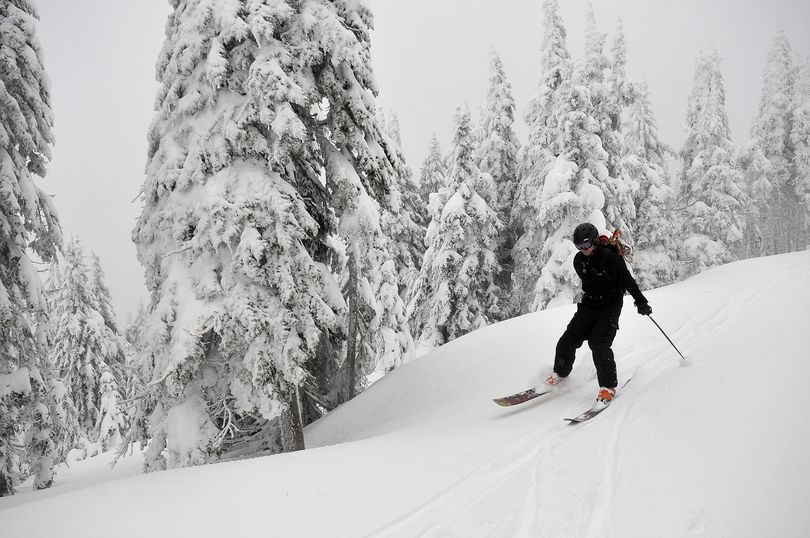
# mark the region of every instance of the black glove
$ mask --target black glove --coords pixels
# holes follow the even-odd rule
[[[644,302],[640,303],[635,303],[639,314],[642,315],[648,316],[652,314],[652,309],[647,302]]]

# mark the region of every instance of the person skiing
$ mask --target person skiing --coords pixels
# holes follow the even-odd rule
[[[619,326],[618,322],[623,304],[623,297],[626,291],[632,295],[639,314],[650,315],[653,311],[627,267],[623,258],[615,251],[600,244],[597,227],[590,223],[583,223],[574,228],[573,241],[579,252],[574,257],[574,269],[582,281],[583,295],[575,313],[557,344],[553,372],[546,380],[547,384],[554,386],[562,382],[572,371],[576,351],[586,339],[592,352],[600,388],[597,399],[602,402],[609,402],[615,397],[618,383],[614,355],[611,347]]]

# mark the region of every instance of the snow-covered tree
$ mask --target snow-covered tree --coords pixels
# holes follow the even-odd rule
[[[419,184],[423,202],[426,208],[429,203],[431,194],[439,192],[441,188],[445,186],[446,182],[447,166],[435,133],[432,133],[428,154],[423,162],[420,173],[420,180]]]
[[[626,72],[627,57],[626,42],[622,20],[620,19],[618,23],[611,50],[611,56],[610,67],[606,75],[606,83],[612,97],[619,106],[614,111],[622,112],[631,105],[635,97],[634,84],[628,80]],[[621,118],[620,114],[619,121],[613,126],[617,131],[622,132]]]
[[[91,443],[99,439],[98,427],[102,420],[101,403],[102,399],[101,378],[105,372],[122,371],[125,357],[123,339],[109,327],[102,313],[102,302],[95,293],[103,286],[103,275],[96,275],[86,262],[79,240],[74,236],[64,248],[64,260],[52,272],[51,293],[49,299],[51,314],[50,320],[53,343],[50,354],[50,362],[59,372],[59,376],[66,386],[68,395],[75,407],[81,432]],[[119,383],[114,376],[110,383]]]
[[[126,414],[120,409],[122,396],[119,388],[119,384],[111,370],[107,369],[101,373],[99,384],[100,401],[98,408],[98,416],[97,423],[94,428],[97,433],[97,440],[101,450],[105,451],[119,447],[123,439],[123,433],[126,429]]]
[[[496,278],[498,267],[495,251],[501,226],[494,209],[488,205],[487,200],[497,201],[493,180],[486,174],[481,173],[476,163],[475,147],[472,141],[470,115],[466,106],[456,111],[453,154],[448,174],[448,185],[431,197],[432,220],[428,229],[427,240],[428,247],[420,276],[419,288],[421,292],[414,318],[414,325],[422,343],[432,346],[438,346],[497,320],[500,315]]]
[[[566,86],[570,85],[572,72],[572,61],[566,45],[566,30],[559,15],[558,0],[543,0],[543,38],[541,46],[541,78],[537,93],[530,100],[525,115],[525,120],[528,126],[528,140],[520,149],[518,154],[519,182],[513,212],[513,220],[521,233],[527,222],[536,218],[537,208],[537,196],[542,188],[542,182],[549,165],[561,151],[558,138],[559,122],[558,110],[565,93]]]
[[[573,75],[573,84],[587,89],[589,99],[586,103],[584,111],[595,120],[598,126],[596,133],[600,140],[604,156],[605,171],[599,169],[600,164],[593,163],[595,184],[604,193],[605,205],[602,210],[609,228],[621,230],[624,241],[634,243],[634,226],[636,211],[632,192],[637,189],[634,179],[625,174],[620,162],[623,153],[622,142],[620,136],[622,107],[627,96],[620,91],[613,92],[613,86],[620,85],[616,89],[621,90],[621,81],[625,60],[622,54],[623,37],[618,37],[617,54],[617,61],[611,62],[604,51],[606,35],[598,30],[592,7],[589,5],[586,22],[585,54],[582,61],[578,63]],[[611,69],[615,79],[607,80],[606,75]]]
[[[217,459],[227,436],[271,421],[279,427],[274,431],[285,449],[302,448],[299,389],[307,378],[306,364],[313,360],[324,332],[338,329],[337,311],[344,305],[339,292],[329,287],[327,234],[335,228],[322,176],[320,148],[309,136],[315,123],[312,110],[320,104],[304,55],[318,55],[318,45],[300,39],[302,21],[295,7],[282,2],[273,6],[217,2],[216,6],[190,0],[176,2],[166,29],[166,40],[158,62],[159,89],[156,115],[150,128],[147,173],[142,195],[143,209],[133,235],[152,296],[142,361],[149,394],[140,401],[140,415],[148,417],[150,444],[145,463],[148,470],[205,463]],[[280,29],[285,28],[291,43],[283,41]]]
[[[405,300],[411,294],[414,283],[418,277],[424,253],[424,239],[428,217],[426,206],[422,200],[420,189],[410,168],[404,162],[401,151],[401,139],[398,116],[395,112],[391,112],[386,131],[390,138],[389,145],[397,148],[398,160],[403,161],[403,166],[399,167],[394,177],[400,199],[393,204],[399,209],[395,211],[382,211],[382,231],[390,241],[389,249],[394,257],[396,271],[399,283],[398,287],[400,296]]]
[[[515,105],[511,90],[511,86],[507,80],[502,61],[496,52],[492,49],[489,82],[483,121],[483,140],[481,144],[479,165],[481,172],[489,175],[495,183],[497,194],[497,212],[500,221],[504,224],[498,247],[498,260],[500,267],[498,282],[499,287],[505,294],[509,294],[513,262],[511,252],[517,238],[516,232],[507,225],[510,221],[517,185],[517,155],[519,144],[513,129],[515,110]],[[508,303],[503,296],[501,303],[505,309]]]
[[[760,145],[755,141],[751,141],[740,150],[738,157],[738,165],[743,173],[746,196],[744,200],[745,220],[745,236],[743,240],[742,255],[746,257],[756,257],[766,255],[768,247],[765,237],[769,219],[762,213],[768,210],[761,202],[770,199],[773,186],[770,181],[771,174],[771,163],[765,156]]]
[[[115,314],[109,289],[106,284],[104,274],[99,256],[95,253],[91,251],[91,268],[90,268],[92,283],[92,292],[98,303],[98,310],[110,330],[117,334],[119,333],[117,318]]]
[[[544,187],[543,183],[557,156],[562,153],[560,130],[560,111],[570,91],[572,71],[572,61],[565,42],[566,31],[559,14],[558,0],[543,0],[543,38],[541,48],[541,79],[537,93],[530,101],[525,116],[528,127],[528,141],[519,149],[518,164],[519,181],[511,217],[510,227],[519,238],[513,250],[514,271],[512,277],[512,310],[517,313],[526,313],[533,300],[533,291],[542,266],[539,257],[545,237],[537,226],[537,221],[540,204],[540,195]]]
[[[514,200],[517,183],[516,157],[519,145],[513,129],[515,110],[515,105],[511,90],[511,86],[507,80],[502,61],[493,49],[491,56],[489,83],[483,119],[483,140],[480,147],[480,171],[490,175],[495,183],[497,191],[498,203],[497,211],[502,222],[508,222]]]
[[[797,180],[794,144],[790,136],[793,130],[795,99],[795,73],[791,49],[784,32],[780,30],[774,41],[768,56],[763,79],[763,88],[758,112],[752,125],[751,136],[770,163],[767,178],[771,185],[768,198],[757,200],[758,212],[765,220],[759,224],[763,234],[765,252],[771,254],[796,250],[798,241],[797,233],[803,226],[802,202],[797,191]]]
[[[341,373],[338,401],[350,400],[365,386],[365,377],[378,368],[389,370],[399,366],[411,351],[412,343],[405,313],[405,307],[397,288],[398,279],[395,265],[388,251],[388,241],[382,227],[379,207],[364,189],[359,174],[343,153],[333,152],[326,173],[334,183],[337,202],[340,212],[340,235],[346,242],[346,265],[341,278],[348,307],[346,357]],[[390,211],[382,209],[384,217]]]
[[[53,479],[53,467],[63,456],[63,445],[58,437],[62,429],[59,386],[43,366],[47,353],[46,322],[47,308],[41,280],[31,260],[31,253],[46,261],[53,260],[61,243],[61,233],[55,208],[49,196],[35,184],[33,176],[44,177],[51,153],[53,116],[50,106],[49,84],[42,62],[42,50],[35,33],[36,10],[31,0],[0,0],[0,496],[13,493],[15,485],[22,479],[21,470],[28,466],[36,476],[35,487],[39,489],[49,487]]]
[[[366,5],[345,1],[214,3],[183,0],[174,2],[158,67],[159,89],[156,116],[152,124],[142,213],[133,235],[152,296],[142,360],[149,391],[141,401],[139,413],[148,420],[152,441],[146,457],[147,469],[191,465],[216,460],[222,452],[248,439],[258,440],[252,450],[290,450],[303,448],[302,426],[334,401],[336,371],[346,372],[340,383],[351,392],[358,351],[350,346],[381,339],[384,327],[401,334],[403,326],[388,326],[397,314],[365,291],[383,276],[380,267],[391,258],[379,227],[380,211],[396,212],[399,195],[394,177],[404,165],[376,118],[369,46],[371,15]],[[352,310],[366,304],[379,314],[379,331],[372,333],[358,323],[352,327]],[[350,266],[345,299],[336,279],[342,251]]]
[[[140,300],[134,313],[130,313],[124,330],[123,335],[128,344],[135,348],[145,347],[141,344],[142,340],[142,330],[147,322],[149,315],[148,309],[143,300]]]
[[[720,58],[716,51],[700,54],[695,70],[694,85],[689,97],[687,115],[687,138],[680,152],[682,163],[680,195],[677,204],[682,212],[684,226],[681,259],[685,261],[687,274],[692,274],[735,259],[736,253],[741,251],[744,230],[742,176],[735,159],[735,150],[731,137],[725,105],[725,88],[720,66]]]
[[[798,65],[794,98],[793,121],[791,140],[793,146],[797,177],[796,186],[798,196],[801,203],[801,209],[803,216],[804,235],[800,239],[799,248],[806,248],[810,243],[810,56],[806,56]]]
[[[632,265],[639,285],[642,289],[650,289],[674,282],[678,276],[676,260],[677,228],[672,212],[674,196],[665,160],[667,153],[672,152],[659,139],[656,121],[649,101],[647,83],[638,83],[632,89],[633,98],[630,104],[623,132],[625,154],[621,163],[624,174],[634,179],[639,186],[635,193],[637,215]]]
[[[393,278],[401,283],[396,264],[404,268],[419,267],[421,250],[418,240],[421,233],[414,205],[412,175],[405,162],[398,143],[386,135],[375,114],[375,96],[378,91],[372,70],[370,53],[371,11],[366,5],[349,0],[322,1],[308,14],[309,5],[302,6],[302,41],[317,43],[324,58],[315,68],[315,86],[328,104],[325,124],[317,136],[325,164],[326,184],[332,196],[331,204],[338,219],[341,239],[347,245],[348,283],[344,285],[348,307],[346,356],[343,371],[348,373],[342,394],[351,397],[365,382],[354,372],[379,367],[390,369],[409,357],[411,339],[402,300],[391,295]],[[312,16],[320,18],[320,24],[310,29],[307,24]],[[392,257],[396,265],[382,269]],[[395,226],[388,226],[396,217],[401,217]],[[364,311],[374,314],[364,320]],[[369,346],[369,354],[362,350]],[[408,224],[400,230],[406,219]],[[373,294],[366,293],[369,286]]]

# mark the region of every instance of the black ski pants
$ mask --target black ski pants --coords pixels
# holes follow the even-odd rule
[[[575,314],[557,344],[554,365],[554,372],[561,377],[566,377],[571,373],[575,359],[576,350],[587,340],[592,353],[600,387],[613,388],[617,387],[617,376],[614,355],[611,347],[619,326],[618,322],[621,312],[622,304],[602,306],[591,306],[580,303]]]

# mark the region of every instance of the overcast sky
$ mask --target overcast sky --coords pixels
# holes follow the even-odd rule
[[[40,12],[38,34],[44,50],[45,67],[50,78],[56,142],[44,188],[54,195],[66,235],[77,233],[85,246],[100,256],[117,312],[123,323],[147,293],[130,235],[141,206],[134,200],[143,181],[146,156],[146,133],[152,117],[155,91],[154,65],[164,39],[164,25],[170,9],[167,0],[35,0]],[[416,175],[435,131],[445,152],[449,147],[454,109],[465,100],[475,114],[483,104],[491,46],[501,54],[518,109],[517,135],[524,140],[523,111],[539,80],[539,49],[542,37],[541,0],[369,0],[376,18],[372,49],[382,109],[398,113],[405,153]],[[796,54],[810,54],[810,0],[682,0],[675,2],[643,0],[594,0],[597,26],[611,38],[621,17],[628,51],[628,77],[647,80],[662,139],[677,148],[683,140],[683,125],[697,52],[715,46],[723,59],[729,117],[736,144],[744,143],[759,102],[765,57],[781,23]],[[568,33],[568,46],[574,58],[583,55],[586,1],[561,0],[561,14]]]

